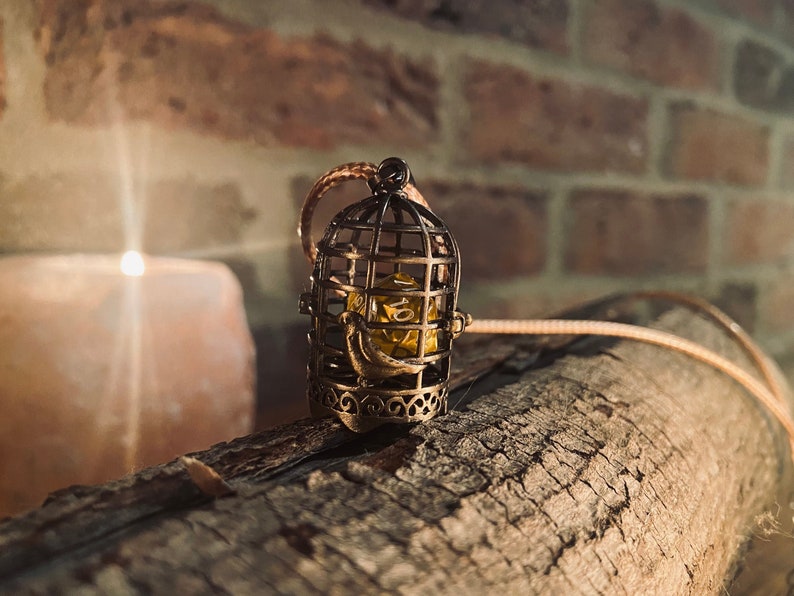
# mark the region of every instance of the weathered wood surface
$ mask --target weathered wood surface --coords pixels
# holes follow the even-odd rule
[[[776,426],[740,388],[721,375],[678,354],[630,342],[591,342],[587,352],[555,359],[540,369],[514,373],[528,354],[520,339],[490,340],[479,358],[463,357],[470,371],[457,369],[458,380],[509,358],[512,366],[452,395],[458,410],[424,425],[383,429],[359,437],[330,420],[304,421],[223,444],[196,455],[228,480],[236,494],[212,500],[196,488],[180,462],[154,467],[104,486],[67,489],[51,497],[44,507],[0,524],[0,593],[74,593],[86,594],[311,593],[510,594],[717,594],[729,582],[758,515],[770,510],[787,456]],[[674,311],[661,318],[661,327],[680,332],[740,361],[738,349],[710,324],[685,312]]]

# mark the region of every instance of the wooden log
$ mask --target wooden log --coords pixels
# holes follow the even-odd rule
[[[0,524],[0,592],[9,594],[78,592],[82,594],[172,593],[291,594],[403,593],[407,594],[560,593],[648,594],[719,593],[732,576],[757,515],[771,510],[777,484],[787,463],[785,444],[775,423],[743,390],[721,374],[674,352],[631,342],[589,342],[584,351],[552,359],[539,369],[520,371],[533,358],[522,338],[477,338],[474,351],[461,350],[456,376],[467,381],[451,398],[457,409],[426,424],[383,428],[366,435],[354,435],[333,420],[307,420],[233,441],[194,455],[227,480],[233,492],[215,498],[201,491],[180,461],[147,469],[99,487],[71,487],[51,496],[43,507]],[[743,357],[735,345],[712,324],[681,310],[664,314],[657,326],[688,336],[738,361]],[[507,360],[508,364],[471,387],[471,378]]]

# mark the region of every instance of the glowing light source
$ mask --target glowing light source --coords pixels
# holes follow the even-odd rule
[[[252,431],[254,410],[254,347],[246,321],[240,285],[233,273],[220,263],[125,254],[125,273],[146,270],[142,277],[130,277],[121,272],[121,252],[113,254],[22,255],[0,257],[0,497],[0,517],[38,506],[49,492],[73,484],[95,484]]]
[[[136,251],[131,250],[124,253],[121,259],[120,267],[123,274],[129,276],[142,276],[145,271],[145,264],[142,255]]]

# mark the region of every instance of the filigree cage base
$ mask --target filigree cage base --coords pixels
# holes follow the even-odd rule
[[[403,423],[422,422],[447,412],[448,385],[446,381],[429,387],[423,387],[419,392],[415,389],[395,390],[379,390],[375,388],[364,388],[354,385],[330,384],[326,381],[322,383],[315,375],[310,375],[308,380],[307,395],[312,416],[319,417],[333,415],[340,419],[347,427],[356,432],[366,432],[386,423]]]

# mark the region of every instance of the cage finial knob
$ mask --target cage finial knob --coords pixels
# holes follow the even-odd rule
[[[372,191],[376,195],[394,193],[403,193],[405,188],[411,180],[411,173],[407,164],[403,159],[396,157],[391,157],[382,161],[379,165],[377,169],[376,175],[369,179],[368,183]]]

